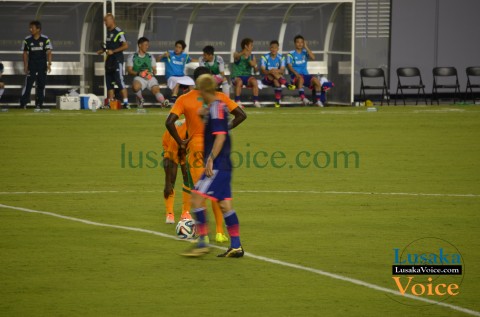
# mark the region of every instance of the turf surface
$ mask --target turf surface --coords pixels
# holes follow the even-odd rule
[[[444,303],[479,311],[480,233],[480,107],[408,107],[384,107],[373,114],[362,108],[309,108],[247,109],[248,119],[233,132],[234,161],[237,166],[233,179],[234,202],[241,224],[242,241],[247,252],[344,276],[396,290],[391,273],[394,248],[402,248],[421,237],[435,237],[453,243],[462,254],[465,273],[459,295],[446,299]],[[213,254],[199,260],[185,259],[177,255],[189,244],[145,233],[96,226],[0,207],[0,316],[171,316],[193,312],[200,316],[408,316],[416,314],[443,316],[462,316],[467,314],[448,308],[393,296],[362,286],[248,257],[241,259],[217,259]],[[156,109],[143,116],[132,111],[64,112],[54,111],[48,115],[16,110],[0,114],[0,204],[33,209],[108,224],[148,229],[174,235],[174,226],[164,224],[163,189],[163,170],[160,166],[162,137],[167,111]],[[177,198],[176,207],[179,216],[181,200]],[[344,153],[349,153],[347,168]],[[176,190],[180,194],[180,178]]]

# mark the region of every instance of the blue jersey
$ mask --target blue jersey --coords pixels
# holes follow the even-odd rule
[[[228,128],[228,109],[225,103],[219,100],[216,100],[209,105],[209,111],[207,123],[205,127],[204,142],[204,152],[205,162],[211,153],[216,136],[222,134],[226,134],[226,139],[221,150],[217,155],[213,163],[213,170],[232,170],[232,164],[230,159],[231,143]]]
[[[184,69],[187,63],[191,62],[190,56],[186,53],[183,52],[177,56],[173,50],[169,50],[169,57],[163,57],[161,61],[165,62],[166,69],[165,70],[166,80],[172,76],[179,77],[185,76]]]
[[[303,49],[300,54],[295,50],[291,51],[288,55],[287,64],[291,64],[294,70],[300,74],[301,75],[308,75],[309,73],[307,69],[307,64],[309,57],[306,49]]]
[[[263,67],[267,70],[276,69],[280,69],[281,67],[285,67],[285,59],[281,54],[277,54],[275,58],[273,59],[270,53],[263,56],[262,55],[261,62],[261,66]]]

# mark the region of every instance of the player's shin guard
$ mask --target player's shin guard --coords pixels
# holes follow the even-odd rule
[[[155,99],[156,97],[157,102],[162,103],[166,100],[165,99],[162,93],[159,92],[155,94]]]
[[[239,221],[236,213],[235,210],[231,210],[223,215],[226,223],[228,232],[230,236],[231,242],[231,248],[239,248],[241,245],[240,240],[239,225]]]
[[[173,215],[174,211],[174,206],[175,192],[173,189],[172,194],[170,194],[165,200],[166,212],[167,214],[172,213]]]
[[[299,89],[299,95],[302,101],[305,97],[305,93],[304,88],[300,88],[302,89]]]
[[[196,208],[193,212],[196,222],[197,231],[199,236],[199,247],[201,247],[205,246],[205,237],[207,236],[208,232],[208,228],[206,216],[206,209],[202,207],[203,208]]]
[[[214,215],[216,223],[216,233],[220,233],[224,234],[223,221],[223,214],[219,205],[218,202],[212,201],[212,208]]]
[[[189,188],[184,184],[183,186],[182,195],[182,206],[183,212],[187,212],[190,211],[190,206],[191,206],[190,202],[191,198],[191,192]]]

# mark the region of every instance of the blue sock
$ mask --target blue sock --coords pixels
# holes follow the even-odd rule
[[[316,93],[316,100],[318,101],[322,99],[321,97],[321,93]]]
[[[302,89],[299,89],[299,95],[302,100],[306,97],[305,96],[304,88],[300,88]]]
[[[239,221],[236,212],[232,210],[223,215],[224,217],[225,223],[230,236],[231,242],[231,248],[238,248],[241,246],[239,234]]]
[[[235,96],[235,102],[239,102],[241,100],[240,96]]]
[[[255,101],[259,101],[259,96],[253,96],[254,103]]]
[[[207,232],[208,229],[207,224],[206,213],[206,209],[202,207],[203,208],[195,208],[193,212],[196,222],[197,231],[199,235],[199,238],[198,247],[202,247],[206,246],[205,239]]]

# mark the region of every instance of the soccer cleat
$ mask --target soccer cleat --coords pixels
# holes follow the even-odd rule
[[[262,107],[259,101],[254,101],[253,105],[258,108],[261,108]]]
[[[34,110],[34,112],[38,113],[42,111],[42,108],[41,107],[37,105]]]
[[[274,106],[276,107],[274,108],[279,108],[281,106],[280,102],[275,102]]]
[[[296,85],[292,84],[290,84],[287,86],[289,90],[295,90],[296,89]]]
[[[196,243],[198,244],[200,240],[200,236],[197,236],[197,237],[190,240],[191,243]],[[207,246],[210,242],[208,235],[206,236],[204,236],[203,243],[207,244]]]
[[[166,216],[166,222],[164,223],[169,224],[174,224],[175,222],[174,218],[174,214],[172,213],[168,213]]]
[[[168,108],[170,105],[170,103],[168,99],[165,99],[161,105],[163,107]]]
[[[181,216],[181,219],[192,219],[192,217],[190,213],[188,212],[190,211],[184,211]]]
[[[221,254],[217,255],[217,257],[224,257],[239,258],[244,256],[244,252],[243,247],[240,246],[239,248],[230,248],[225,252]]]
[[[311,102],[311,101],[306,98],[302,99],[302,104],[305,106],[313,104]]]
[[[210,251],[209,247],[204,246],[202,247],[196,246],[194,247],[189,249],[180,254],[183,256],[188,257],[199,257],[209,253]]]
[[[319,99],[316,103],[317,106],[320,107],[324,107],[324,105]]]
[[[128,103],[124,103],[123,106],[124,109],[131,109],[130,105]]]
[[[215,241],[219,243],[228,242],[229,240],[227,236],[225,234],[221,233],[217,233],[215,239]]]

